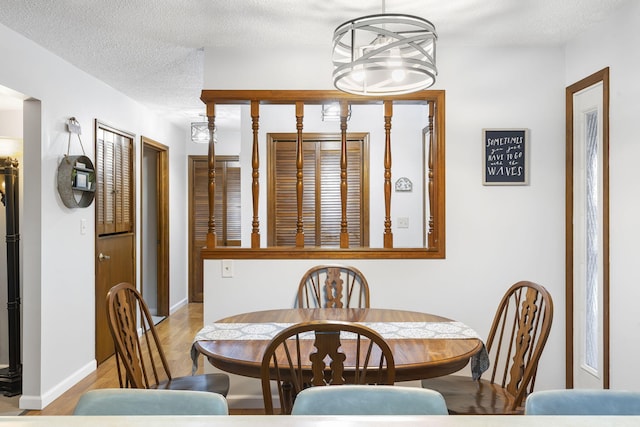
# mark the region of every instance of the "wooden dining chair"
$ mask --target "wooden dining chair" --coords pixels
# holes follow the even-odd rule
[[[309,387],[320,386],[338,386],[344,384],[374,384],[393,385],[395,378],[395,366],[392,352],[385,340],[375,331],[363,325],[348,322],[334,321],[310,321],[288,327],[274,337],[264,352],[261,365],[261,381],[266,414],[274,414],[274,409],[271,384],[275,382],[280,402],[280,414],[290,414],[295,398],[300,391]]]
[[[298,290],[297,303],[298,308],[369,308],[369,288],[366,278],[356,267],[336,265],[319,265],[308,270],[301,279]]]
[[[533,391],[538,363],[548,337],[553,318],[553,303],[550,294],[543,286],[527,281],[521,281],[510,287],[503,297],[497,309],[489,334],[486,346],[492,367],[487,372],[491,378],[474,380],[470,377],[455,375],[423,380],[421,386],[438,391],[444,396],[450,414],[518,414],[523,413],[522,405],[527,395]]]
[[[132,284],[123,282],[112,287],[106,297],[108,325],[114,342],[120,388],[159,389],[204,391],[214,392],[226,396],[229,389],[229,378],[226,374],[218,373],[177,377],[171,375],[170,368],[154,325],[152,317],[142,296]],[[190,352],[185,348],[185,358]]]

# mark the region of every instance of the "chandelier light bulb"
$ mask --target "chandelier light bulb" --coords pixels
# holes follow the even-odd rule
[[[404,80],[406,76],[406,74],[404,70],[402,69],[397,69],[392,71],[392,78],[394,82],[400,82]]]

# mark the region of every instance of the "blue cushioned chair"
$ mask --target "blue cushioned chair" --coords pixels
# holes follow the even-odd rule
[[[82,395],[74,411],[74,415],[228,415],[228,406],[225,397],[217,393],[185,390],[124,389],[98,389],[88,391]]]
[[[435,391],[416,387],[387,386],[382,385],[339,385],[341,386],[312,387],[302,391],[296,396],[291,415],[448,415],[446,404],[441,394]]]
[[[527,397],[525,404],[525,415],[640,415],[640,392],[630,391],[573,389],[565,390],[551,390],[534,392]]]

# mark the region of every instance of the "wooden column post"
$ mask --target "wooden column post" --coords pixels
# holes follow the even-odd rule
[[[303,102],[298,101],[295,105],[296,111],[297,144],[296,161],[296,167],[297,171],[296,176],[297,218],[296,243],[296,247],[304,247],[303,205],[303,152],[303,126],[304,106]]]
[[[340,117],[341,139],[341,157],[340,164],[341,172],[340,176],[341,212],[340,248],[349,248],[349,240],[347,216],[347,200],[348,196],[347,169],[348,164],[347,157],[347,130],[348,104],[346,101],[340,101]]]
[[[209,136],[208,163],[208,190],[209,216],[207,236],[207,248],[215,248],[217,245],[217,238],[214,214],[215,198],[215,177],[216,173],[215,168],[215,151],[214,142],[215,120],[215,103],[207,103],[207,112]]]
[[[384,227],[383,244],[383,248],[393,248],[393,235],[391,229],[391,167],[392,163],[391,154],[391,121],[393,113],[393,105],[392,101],[384,101],[384,118],[385,140],[384,165],[384,191],[385,213]]]
[[[251,239],[251,248],[260,248],[260,243],[259,222],[258,213],[259,191],[259,155],[258,140],[259,118],[259,101],[255,100],[251,100],[251,112],[253,136],[252,163],[252,189],[253,215]]]

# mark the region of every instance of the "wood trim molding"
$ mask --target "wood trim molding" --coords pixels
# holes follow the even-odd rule
[[[416,248],[393,248],[389,249],[373,248],[360,248],[338,249],[280,247],[274,247],[270,248],[253,249],[249,248],[202,248],[202,260],[211,259],[322,259],[440,259],[444,258],[444,254],[439,251],[435,250]]]
[[[169,266],[170,262],[169,249],[169,243],[170,239],[169,230],[169,162],[168,155],[169,147],[142,135],[141,140],[143,153],[140,157],[141,171],[143,168],[144,154],[144,150],[148,149],[157,153],[158,168],[157,175],[157,188],[151,189],[157,191],[158,222],[157,227],[158,247],[157,245],[158,255],[157,275],[158,281],[158,291],[157,295],[158,315],[164,316],[168,316],[170,311],[169,292]],[[141,188],[141,193],[146,189]]]
[[[607,67],[573,84],[566,88],[566,165],[565,192],[566,196],[565,219],[566,241],[565,264],[565,307],[566,311],[565,326],[566,368],[565,376],[566,388],[573,388],[574,384],[573,371],[574,350],[573,346],[574,340],[573,328],[574,308],[573,245],[573,156],[574,133],[573,124],[573,97],[576,93],[600,82],[603,84],[603,241],[603,363],[603,388],[610,388],[610,279],[609,212],[609,100],[610,96],[609,75],[609,68]]]
[[[393,104],[433,104],[434,124],[429,126],[433,131],[433,144],[436,148],[432,159],[435,164],[433,172],[433,181],[435,188],[432,203],[433,209],[433,229],[428,241],[434,243],[434,247],[424,248],[394,248],[391,224],[390,206],[385,206],[385,232],[383,236],[383,248],[340,248],[326,249],[311,247],[280,247],[257,248],[257,231],[253,225],[263,221],[255,217],[252,223],[252,248],[224,248],[223,251],[234,251],[226,255],[258,259],[287,257],[302,258],[330,257],[334,259],[361,258],[419,258],[445,258],[445,134],[445,90],[427,90],[402,95],[375,97],[348,94],[340,91],[306,90],[202,90],[201,100],[206,104],[210,127],[215,117],[215,106],[224,104],[249,105],[252,109],[253,128],[257,128],[258,105],[296,105],[296,130],[301,134],[304,105],[320,105],[329,101],[350,105],[383,104],[385,108],[385,116],[391,116]],[[210,172],[210,186],[215,185],[215,170],[212,157],[215,157],[211,139],[209,144]],[[389,132],[386,128],[385,171],[389,172],[391,168],[391,151],[389,147]],[[202,253],[203,259],[219,256],[215,246],[208,238],[207,247]],[[297,229],[297,246],[303,246],[300,223]],[[215,233],[215,224],[212,217],[210,228],[209,237]],[[257,157],[253,156],[252,165],[255,174],[258,164]],[[253,196],[257,201],[258,186],[252,186]],[[385,203],[389,205],[391,197],[387,194]]]

